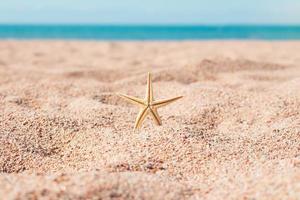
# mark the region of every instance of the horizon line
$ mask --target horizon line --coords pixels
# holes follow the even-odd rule
[[[190,27],[194,26],[213,27],[232,27],[237,26],[242,27],[240,26],[249,27],[253,26],[258,27],[288,27],[286,26],[293,27],[300,27],[300,22],[299,24],[287,23],[266,23],[264,24],[248,23],[201,23],[203,24],[197,23],[12,23],[0,22],[0,26],[111,26],[120,27],[124,26],[129,27],[137,27],[141,26],[154,27]]]

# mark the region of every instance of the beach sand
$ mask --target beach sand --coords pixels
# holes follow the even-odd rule
[[[44,41],[0,41],[0,199],[180,199],[299,199],[300,194],[300,41],[278,42],[255,41],[143,42]],[[162,99],[181,95],[185,97],[158,110],[162,118],[163,126],[156,126],[151,118],[147,118],[139,131],[133,132],[134,122],[139,109],[119,98],[115,93],[122,93],[144,98],[145,93],[147,72],[152,72],[155,99]]]

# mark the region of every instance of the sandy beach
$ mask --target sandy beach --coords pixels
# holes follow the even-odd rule
[[[196,199],[299,199],[300,195],[300,41],[279,42],[255,41],[122,42],[68,41],[15,41],[0,41],[0,199]],[[118,92],[142,98],[145,96],[147,71],[152,73],[154,96],[157,100],[182,95],[183,98],[159,110],[163,125],[157,127],[151,118],[147,118],[139,131],[134,132],[133,127],[139,108],[117,97]]]

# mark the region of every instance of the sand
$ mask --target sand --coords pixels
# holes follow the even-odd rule
[[[0,41],[0,199],[183,199],[300,199],[300,41],[281,42],[251,41],[149,42],[6,41]],[[134,133],[133,128],[138,108],[120,99],[115,93],[119,92],[139,97],[144,97],[147,72],[152,72],[155,99],[160,99],[183,95],[182,99],[159,110],[163,122],[163,126],[156,126],[150,118],[146,119],[141,130]]]

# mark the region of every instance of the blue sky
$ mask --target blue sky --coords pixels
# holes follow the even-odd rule
[[[36,23],[38,24],[45,23],[66,24],[64,23],[81,24],[300,24],[300,0],[145,0],[50,0],[3,0],[0,5],[0,23]]]

